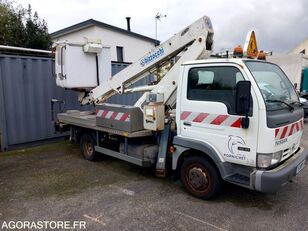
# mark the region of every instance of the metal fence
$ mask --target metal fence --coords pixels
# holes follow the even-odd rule
[[[1,151],[7,150],[16,145],[59,137],[64,135],[54,133],[54,125],[52,121],[50,100],[57,99],[65,101],[65,105],[64,110],[78,109],[79,110],[87,110],[94,106],[81,107],[77,100],[77,93],[70,90],[65,90],[56,86],[54,77],[52,72],[53,68],[53,59],[49,58],[8,55],[0,55],[0,145]],[[141,94],[131,94],[123,96],[114,96],[108,101],[112,103],[131,104],[136,102],[140,95]],[[128,64],[112,63],[112,73],[114,74],[125,68]],[[149,80],[144,80],[137,85],[146,83]]]

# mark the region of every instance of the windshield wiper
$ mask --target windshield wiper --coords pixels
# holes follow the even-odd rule
[[[291,102],[291,105],[297,105],[301,107],[303,106],[303,103],[302,103],[298,101],[293,101],[295,102]]]
[[[294,107],[284,101],[280,100],[266,100],[266,102],[274,102],[272,103],[276,102],[284,104],[289,107],[290,111],[294,111]]]

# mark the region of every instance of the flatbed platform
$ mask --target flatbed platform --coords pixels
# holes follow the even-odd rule
[[[96,131],[106,132],[107,133],[126,137],[130,138],[139,137],[150,136],[152,135],[152,131],[148,130],[142,130],[133,132],[129,132],[118,130],[108,128],[99,126],[96,125],[96,115],[90,112],[79,112],[81,113],[75,112],[77,113],[58,113],[57,117],[60,123],[78,126],[81,127],[95,130]]]

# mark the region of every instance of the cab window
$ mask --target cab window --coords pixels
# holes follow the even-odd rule
[[[238,68],[229,66],[230,67],[201,67],[193,68],[189,70],[188,78],[187,97],[188,100],[203,101],[211,101],[220,102],[224,103],[227,107],[229,114],[236,114],[235,109],[235,94],[236,84],[238,81],[245,80],[242,74]]]

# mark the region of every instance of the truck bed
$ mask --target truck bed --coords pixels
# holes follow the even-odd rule
[[[152,133],[150,130],[142,130],[133,132],[129,132],[118,130],[108,128],[99,126],[96,125],[96,115],[92,113],[89,113],[81,112],[79,113],[58,113],[57,117],[60,123],[77,126],[90,129],[97,131],[105,132],[111,134],[118,135],[131,138],[136,137],[152,136]]]

